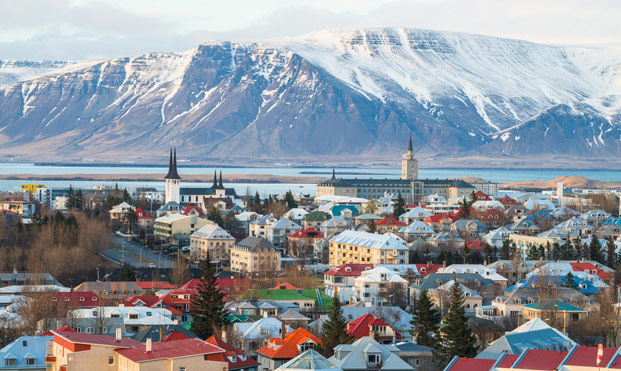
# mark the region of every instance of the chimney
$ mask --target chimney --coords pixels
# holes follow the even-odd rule
[[[427,263],[427,268],[430,268],[431,266],[431,260],[428,260]]]
[[[147,338],[146,341],[146,353],[151,353],[152,351],[152,340],[151,338]]]
[[[284,321],[282,322],[281,323],[281,338],[283,341],[286,335],[286,325]]]
[[[444,259],[442,265],[443,263],[443,267],[446,267],[447,265],[447,261],[445,260]]]
[[[280,288],[280,284],[281,284],[280,278],[277,278],[277,282],[276,286],[278,290]]]
[[[122,333],[121,328],[116,328],[116,336],[115,341],[120,342],[122,339]]]
[[[225,330],[222,330],[221,335],[221,339],[224,340],[222,341],[226,343],[227,341],[227,334]]]

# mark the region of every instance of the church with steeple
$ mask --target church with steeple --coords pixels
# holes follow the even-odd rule
[[[180,203],[180,182],[181,178],[178,173],[177,168],[176,153],[176,149],[171,148],[170,152],[169,163],[169,169],[167,174],[165,177],[166,186],[165,195],[165,203],[173,202]]]
[[[418,180],[418,160],[414,156],[412,142],[412,136],[410,135],[409,139],[409,143],[407,153],[403,154],[402,165],[402,173],[401,180]]]
[[[178,173],[176,148],[171,148],[169,159],[169,167],[168,172],[164,179],[166,183],[165,194],[165,201],[167,206],[170,203],[179,205],[181,207],[191,205],[200,207],[205,211],[213,205],[224,206],[230,206],[234,200],[238,198],[234,188],[226,188],[223,183],[222,172],[221,170],[218,177],[217,171],[214,171],[213,183],[211,187],[180,187],[180,182],[181,178]]]

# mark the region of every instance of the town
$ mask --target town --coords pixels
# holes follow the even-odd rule
[[[401,179],[343,177],[337,173],[317,184],[315,196],[295,193],[241,195],[224,183],[222,171],[214,173],[211,187],[186,187],[177,163],[177,148],[170,148],[164,193],[150,187],[131,189],[108,187],[53,189],[41,184],[23,184],[20,191],[0,191],[0,195],[0,370],[225,370],[254,371],[281,370],[445,370],[449,371],[560,370],[621,370],[620,255],[621,243],[620,190],[566,189],[560,182],[555,191],[502,190],[493,182],[477,179],[418,179],[419,167],[410,138],[403,156]]]

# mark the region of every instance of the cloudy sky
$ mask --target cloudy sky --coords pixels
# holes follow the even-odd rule
[[[544,43],[565,44],[584,44],[621,43],[621,0],[403,0],[399,1],[343,0],[75,0],[0,0],[0,59],[67,59],[76,60],[135,55],[153,51],[175,51],[189,49],[206,40],[226,40],[249,41],[300,35],[323,28],[386,26],[394,26],[466,32],[521,39]]]

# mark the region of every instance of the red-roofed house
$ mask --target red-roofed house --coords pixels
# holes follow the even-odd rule
[[[180,340],[189,339],[189,337],[187,335],[180,331],[172,331],[162,339],[163,342]]]
[[[139,342],[131,339],[125,339],[121,338],[119,329],[116,337],[83,333],[79,333],[71,329],[61,328],[60,330],[52,331],[53,336],[53,340],[48,343],[48,354],[46,357],[46,364],[52,365],[47,370],[61,371],[74,370],[110,370],[110,364],[113,370],[117,370],[118,361],[118,357],[114,350],[134,348],[143,345]]]
[[[168,290],[176,288],[176,286],[172,284],[166,282],[156,281],[135,281],[137,282],[133,282],[142,289],[146,291],[151,291]]]
[[[177,320],[181,324],[189,321],[193,318],[191,314],[192,308],[191,302],[197,290],[191,289],[176,289],[169,292],[169,293],[162,297],[162,307],[167,309],[171,312],[173,320]]]
[[[179,288],[182,289],[197,289],[200,282],[200,279],[196,278],[193,278]]]
[[[181,212],[182,215],[191,216],[204,217],[205,215],[201,208],[197,206],[193,205],[189,205],[184,207],[184,208]]]
[[[562,361],[564,360],[568,353],[567,351],[555,351],[531,349],[526,352],[521,358],[514,363],[513,369],[550,371],[557,370]]]
[[[221,355],[222,360],[229,363],[228,371],[234,371],[240,370],[249,371],[257,371],[259,363],[248,355],[244,350],[237,349],[223,341],[222,339],[212,336],[205,341],[209,343],[225,350]]]
[[[134,213],[138,221],[138,224],[141,230],[145,231],[145,233],[151,233],[153,230],[153,225],[155,218],[152,216],[148,214],[142,209],[138,207],[134,211]]]
[[[475,239],[475,240],[468,242],[468,246],[471,251],[477,251],[482,252],[484,251],[486,246],[490,246],[488,244],[484,242],[479,238]],[[465,247],[463,245],[459,247],[462,249]]]
[[[505,207],[505,210],[507,210],[512,206],[516,206],[520,204],[517,200],[512,198],[507,195],[506,195],[498,201]]]
[[[132,296],[127,298],[121,303],[127,307],[135,307],[133,306],[139,307],[158,308],[162,308],[163,304],[162,299],[157,296],[150,296],[144,295],[140,296]]]
[[[495,229],[505,225],[507,217],[505,213],[497,209],[489,209],[482,213],[475,213],[477,219],[484,223],[488,229]]]
[[[497,366],[497,367],[501,367],[510,368],[520,356],[519,354],[505,354],[501,361]]]
[[[310,349],[314,349],[322,343],[320,339],[303,328],[299,328],[294,331],[289,333],[283,338],[270,338],[267,345],[257,349],[258,359],[263,369],[271,370],[275,370],[283,364]]]
[[[380,233],[389,233],[387,232],[395,233],[401,228],[407,226],[407,224],[396,219],[391,217],[387,217],[383,219],[376,222],[377,231]]]
[[[270,290],[287,289],[291,289],[295,290],[302,289],[297,287],[296,287],[286,282],[281,282],[280,278],[277,278],[277,282],[275,287],[270,288]]]
[[[610,281],[612,278],[611,274],[608,273],[591,263],[584,262],[582,263],[569,263],[572,267],[573,271],[584,272],[589,274],[596,275],[601,279],[605,281],[607,280]]]
[[[428,275],[432,273],[436,273],[439,269],[443,267],[443,265],[441,264],[432,264],[428,262],[427,264],[415,264],[417,268],[419,276],[423,277]]]
[[[354,285],[354,280],[361,275],[363,271],[373,269],[373,264],[343,264],[324,272],[324,285],[325,287],[324,292],[331,297],[337,292],[341,301],[344,302],[348,302],[350,296],[355,296],[355,293],[353,289]]]
[[[427,217],[423,221],[428,225],[437,233],[445,231],[451,231],[451,225],[459,218],[448,214],[436,214]]]
[[[445,369],[445,371],[488,371],[492,370],[492,366],[496,363],[496,360],[492,359],[461,358],[456,357],[449,364]]]
[[[478,201],[491,201],[492,199],[485,193],[479,190],[480,191],[475,192],[474,197],[475,200]]]
[[[372,337],[382,344],[386,344],[391,343],[395,340],[400,340],[404,338],[399,332],[394,330],[385,322],[381,319],[376,317],[369,313],[368,313],[348,323],[347,328],[347,333],[356,339],[368,336]]]
[[[288,252],[290,256],[305,256],[312,252],[314,248],[314,244],[318,241],[324,238],[324,234],[311,227],[308,227],[289,235],[287,245],[289,251]]]
[[[147,344],[128,349],[120,349],[116,350],[120,366],[117,370],[172,370],[189,371],[193,370],[226,371],[228,367],[228,363],[222,360],[221,356],[225,351],[223,349],[199,339],[186,339],[153,343],[148,339]]]
[[[564,364],[566,366],[597,367],[596,363],[598,347],[578,346],[570,355]],[[603,347],[603,356],[601,362],[600,367],[604,368],[610,361],[615,354],[618,348],[609,348]]]

